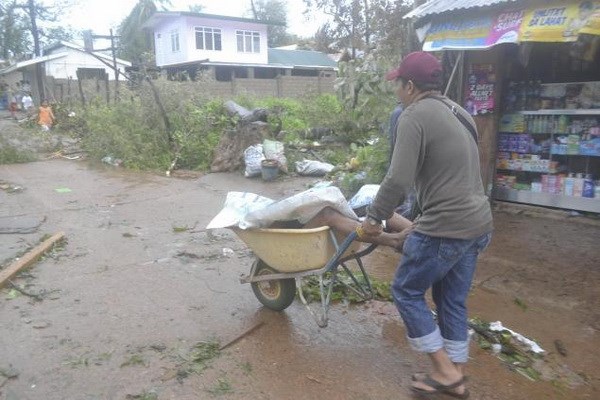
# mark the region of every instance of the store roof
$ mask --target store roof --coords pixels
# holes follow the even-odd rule
[[[499,4],[516,2],[519,0],[430,0],[419,6],[404,16],[403,18],[413,18],[418,19],[435,14],[440,14],[454,10],[478,8],[487,7]]]

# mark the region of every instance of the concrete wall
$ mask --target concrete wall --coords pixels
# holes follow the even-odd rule
[[[255,97],[280,97],[297,98],[312,94],[334,93],[333,84],[335,77],[306,77],[282,76],[275,79],[234,79],[230,82],[220,82],[212,79],[201,82],[182,82],[178,84],[197,90],[197,86],[201,86],[203,92],[213,97],[227,99],[237,95],[247,95]],[[81,102],[79,83],[76,79],[56,79],[52,77],[46,77],[46,97],[52,101],[65,102]],[[86,103],[93,99],[99,100],[103,102],[113,102],[115,95],[115,81],[110,81],[91,79],[84,79],[81,84]],[[127,82],[120,81],[121,94],[126,92]]]
[[[205,83],[206,91],[219,97],[225,97],[246,94],[261,97],[285,97],[296,98],[304,96],[308,94],[317,94],[334,93],[334,83],[335,77],[308,77],[286,76],[281,76],[275,79],[234,79],[230,82],[220,82],[212,80]]]

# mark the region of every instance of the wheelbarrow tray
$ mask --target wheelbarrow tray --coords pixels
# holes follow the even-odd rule
[[[336,237],[328,226],[308,229],[251,229],[245,230],[236,228],[232,229],[237,235],[255,254],[259,258],[272,268],[280,272],[291,273],[322,269],[336,253]],[[343,258],[360,250],[360,243],[355,242],[344,252]]]

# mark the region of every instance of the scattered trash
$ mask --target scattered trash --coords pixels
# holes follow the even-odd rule
[[[492,343],[492,350],[493,354],[500,354],[502,350],[502,345],[498,343],[494,343],[493,345]]]
[[[58,193],[69,193],[73,191],[69,188],[65,187],[61,187],[59,188],[55,188],[55,191]]]
[[[504,331],[508,332],[518,341],[524,344],[529,347],[529,350],[537,354],[541,354],[546,353],[538,344],[522,335],[507,328],[503,326],[500,321],[496,321],[489,324],[489,330],[497,332],[504,332]]]
[[[174,233],[179,233],[188,231],[190,228],[187,226],[173,226],[172,228]]]
[[[106,156],[100,160],[102,161],[102,162],[113,166],[118,167],[122,165],[123,163],[122,159],[114,158],[111,156]]]
[[[269,181],[274,181],[278,177],[279,173],[279,161],[272,159],[266,159],[261,161],[261,175],[263,180],[268,182]]]
[[[304,159],[306,160],[298,161],[295,164],[297,173],[304,176],[323,176],[332,171],[336,167],[331,164],[318,161]]]
[[[282,142],[265,139],[263,142],[263,153],[266,159],[271,160],[275,160],[278,164],[279,169],[286,174],[288,172],[287,163],[287,159],[284,153],[284,145]]]
[[[248,178],[257,176],[262,174],[262,167],[261,163],[265,158],[263,151],[263,144],[257,144],[256,145],[250,146],[244,151],[244,155],[245,169],[244,176]]]
[[[226,257],[230,258],[234,256],[235,254],[234,250],[230,248],[223,248],[222,251],[223,256]]]
[[[18,193],[23,191],[25,189],[21,186],[13,184],[0,180],[0,189],[5,191],[8,193]]]
[[[371,204],[376,196],[379,189],[380,185],[374,184],[368,184],[362,186],[356,194],[349,200],[349,204],[352,209],[357,209]]]

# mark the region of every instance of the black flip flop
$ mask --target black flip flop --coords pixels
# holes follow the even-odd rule
[[[429,390],[418,388],[411,386],[411,390],[418,395],[427,397],[439,394],[444,394],[455,398],[462,399],[466,399],[471,395],[467,389],[462,393],[457,393],[452,390],[462,385],[466,382],[466,377],[463,377],[458,381],[448,385],[441,384],[441,383],[433,379],[427,374],[423,380],[415,379],[417,375],[413,375],[413,381],[418,381],[432,388],[434,390]]]

